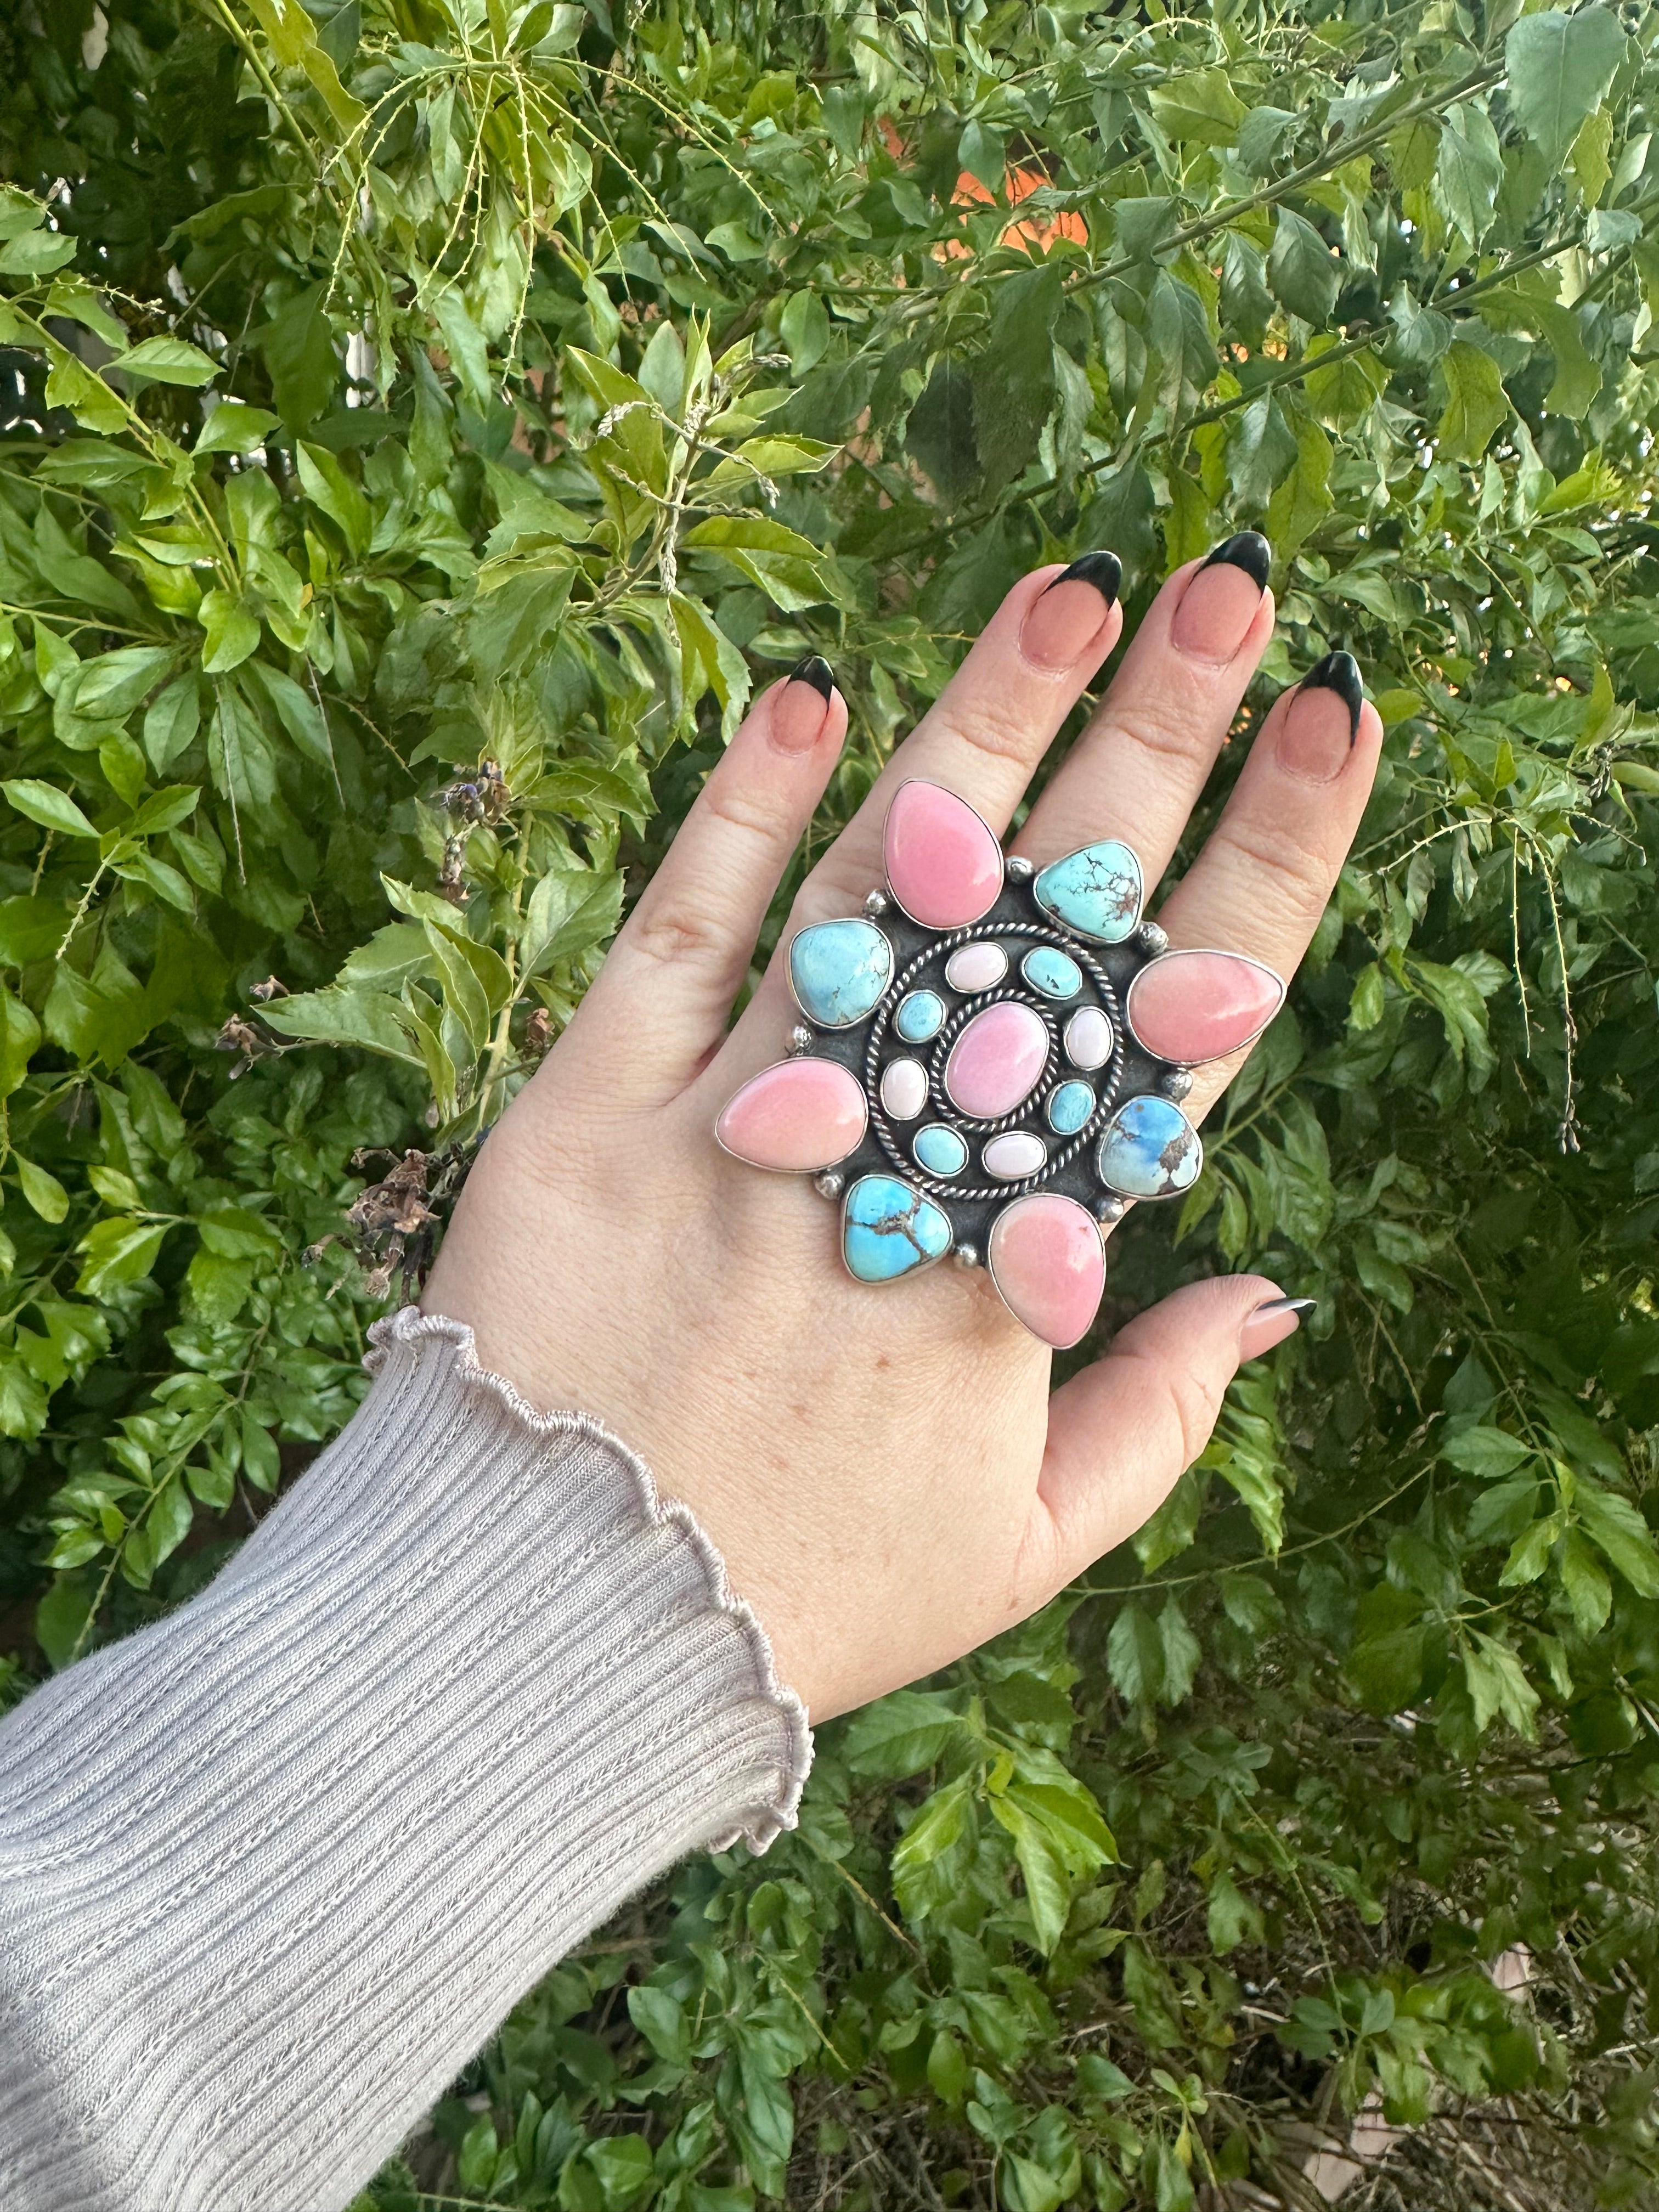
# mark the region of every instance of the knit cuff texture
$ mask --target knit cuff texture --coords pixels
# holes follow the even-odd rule
[[[534,1412],[505,1380],[480,1369],[468,1328],[410,1308],[374,1328],[371,1393],[351,1422],[200,1597],[52,1679],[0,1724],[0,2201],[14,2212],[322,2212],[347,2203],[525,1991],[632,1893],[698,1846],[764,1848],[793,1818],[811,1755],[805,1710],[777,1680],[766,1638],[688,1510],[659,1499],[647,1469],[589,1417]]]

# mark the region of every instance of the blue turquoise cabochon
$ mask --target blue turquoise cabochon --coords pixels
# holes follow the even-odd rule
[[[789,980],[798,1004],[811,1021],[826,1029],[848,1029],[866,1018],[879,1002],[890,981],[893,965],[892,945],[884,933],[866,919],[853,918],[827,921],[804,928],[793,938],[788,954]]]
[[[872,1174],[859,1178],[847,1191],[843,1212],[843,1252],[849,1272],[861,1282],[887,1282],[942,1258],[951,1249],[952,1224],[943,1210],[913,1187],[892,1176]]]
[[[1163,1096],[1145,1094],[1130,1097],[1114,1114],[1100,1139],[1096,1165],[1100,1180],[1110,1189],[1126,1196],[1146,1199],[1178,1195],[1196,1180],[1202,1163],[1202,1146],[1197,1133],[1179,1106]]]
[[[1079,934],[1103,943],[1114,944],[1126,939],[1139,924],[1144,884],[1138,858],[1127,845],[1110,840],[1097,842],[1058,860],[1037,873],[1031,889],[1038,906]]]

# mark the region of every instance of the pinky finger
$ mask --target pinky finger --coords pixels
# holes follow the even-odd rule
[[[635,907],[572,1025],[571,1041],[602,1049],[616,1027],[626,1024],[629,1049],[616,1055],[613,1076],[624,1066],[637,1103],[661,1103],[692,1080],[722,1036],[772,896],[827,785],[846,737],[848,710],[826,661],[811,655],[759,697],[705,784],[654,877]]]

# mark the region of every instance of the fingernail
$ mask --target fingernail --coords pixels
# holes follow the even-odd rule
[[[1018,645],[1023,657],[1039,668],[1060,669],[1073,665],[1096,637],[1115,601],[1121,580],[1121,563],[1110,551],[1094,551],[1080,556],[1053,580],[1026,613]]]
[[[1173,619],[1170,635],[1176,647],[1194,658],[1222,665],[1236,654],[1257,616],[1273,559],[1270,542],[1260,532],[1249,531],[1230,537],[1217,546],[1191,578]]]
[[[1297,1328],[1302,1315],[1313,1310],[1317,1303],[1315,1299],[1282,1297],[1267,1301],[1257,1307],[1246,1320],[1240,1331],[1239,1354],[1241,1361],[1257,1358],[1285,1339]]]
[[[772,742],[782,751],[795,753],[809,750],[823,732],[835,681],[830,665],[820,656],[812,653],[799,660],[774,702],[771,719]]]
[[[1332,781],[1344,767],[1357,738],[1364,690],[1359,668],[1351,653],[1338,650],[1323,657],[1301,682],[1285,714],[1277,744],[1280,765],[1310,781]]]

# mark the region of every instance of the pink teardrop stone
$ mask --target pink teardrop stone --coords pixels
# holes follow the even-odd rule
[[[848,1069],[826,1059],[807,1056],[777,1063],[751,1079],[732,1097],[717,1119],[716,1137],[726,1151],[756,1166],[787,1172],[811,1173],[836,1164],[858,1147],[865,1133],[868,1112],[863,1090]]]
[[[992,831],[969,805],[948,790],[927,781],[912,781],[901,785],[890,806],[884,827],[884,864],[889,885],[901,908],[914,920],[931,928],[952,929],[976,921],[989,911],[1000,892],[1004,878],[1004,854]]]
[[[1137,1039],[1156,1059],[1194,1066],[1225,1055],[1253,1039],[1275,1015],[1285,994],[1283,981],[1264,964],[1244,956],[1216,951],[1170,951],[1149,962],[1134,978],[1127,996],[1127,1017]]]
[[[1037,1337],[1054,1349],[1066,1348],[1081,1340],[1093,1321],[1104,1287],[1105,1256],[1102,1234],[1093,1217],[1079,1203],[1057,1194],[1039,1192],[1014,1201],[998,1216],[988,1237],[988,1261],[995,1287],[1016,1317]]]
[[[967,1024],[951,1048],[943,1078],[948,1096],[963,1113],[977,1119],[997,1119],[1012,1112],[1030,1093],[1042,1073],[1050,1042],[1044,1024],[1027,1005],[1006,1000],[988,1007]]]

